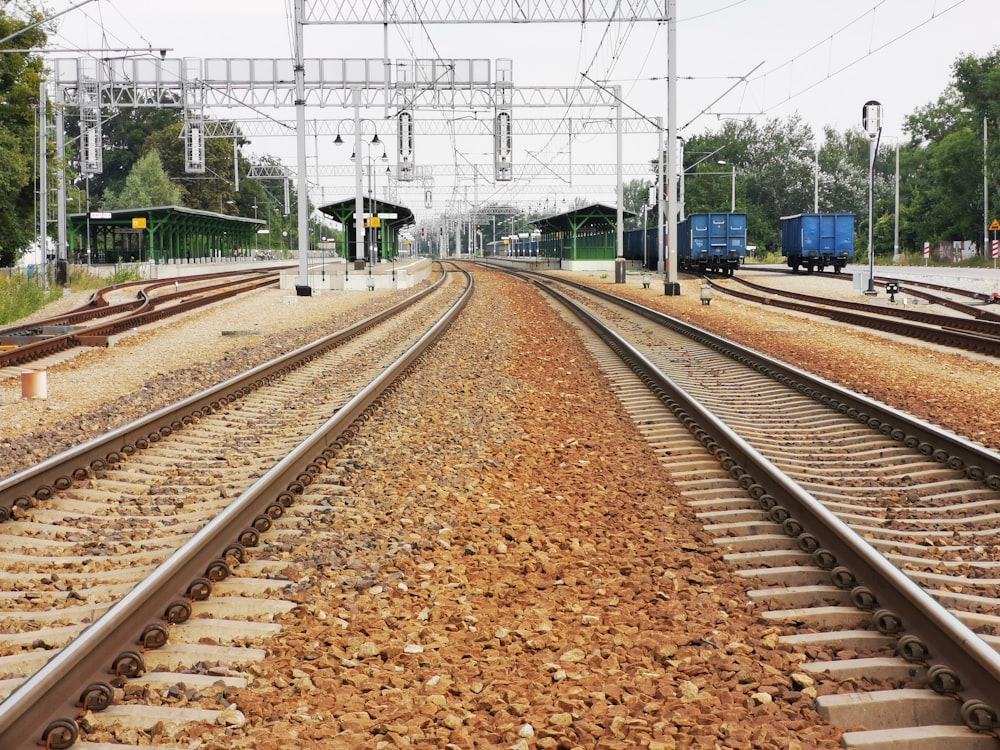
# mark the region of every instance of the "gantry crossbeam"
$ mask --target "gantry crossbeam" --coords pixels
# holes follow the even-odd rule
[[[309,24],[428,24],[562,22],[647,21],[667,21],[667,0],[410,0],[406,2],[359,0],[305,0],[305,18]]]
[[[525,108],[585,108],[614,106],[615,100],[606,89],[596,86],[562,87],[525,87],[491,79],[489,60],[415,60],[395,65],[398,74],[386,84],[386,64],[382,59],[305,59],[304,64],[306,106],[350,109],[354,107],[353,91],[359,88],[362,108],[388,107],[392,110],[446,109],[491,110],[498,106]],[[193,87],[204,89],[203,105],[207,107],[292,107],[296,102],[293,59],[276,58],[231,58],[184,59],[149,57],[109,61],[96,72],[103,107],[184,107],[186,92]],[[62,89],[65,104],[77,104],[83,86],[92,85],[94,74],[82,72],[82,60],[70,58],[53,60],[54,83]]]

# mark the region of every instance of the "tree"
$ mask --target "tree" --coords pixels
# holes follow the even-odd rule
[[[623,184],[623,209],[637,214],[636,218],[626,218],[624,225],[624,230],[640,229],[644,227],[643,213],[653,208],[649,205],[649,189],[654,184],[652,180],[634,179]],[[655,219],[652,213],[647,221],[655,224]]]
[[[981,240],[984,211],[981,175],[987,174],[989,194],[995,196],[1000,188],[1000,150],[997,143],[1000,133],[987,139],[988,152],[984,166],[984,122],[988,131],[996,133],[1000,111],[1000,48],[982,57],[962,56],[952,64],[953,82],[935,101],[919,109],[907,119],[905,128],[919,157],[910,164],[902,213],[908,217],[906,228],[916,242],[923,241],[935,244],[941,241],[976,240],[977,252],[984,253]]]
[[[44,47],[47,38],[40,26],[17,34],[31,24],[41,20],[41,16],[34,13],[22,20],[0,10],[0,38],[7,38],[0,53],[0,98],[3,102],[0,112],[0,266],[13,266],[37,234],[34,224],[34,152],[37,142],[37,107],[43,62],[40,57],[19,50]]]
[[[121,192],[106,191],[103,204],[107,210],[147,207],[180,205],[181,201],[181,191],[170,180],[163,168],[158,152],[154,148],[138,160],[128,174]]]
[[[796,115],[782,120],[769,120],[762,123],[728,121],[719,130],[688,139],[684,148],[685,214],[705,212],[729,212],[735,168],[736,210],[748,215],[748,242],[773,253],[780,247],[780,217],[814,210],[815,146],[812,130]],[[826,135],[828,140],[820,152],[821,164],[840,168],[845,172],[855,173],[859,168],[848,159],[846,151],[839,153],[835,134],[830,130]],[[824,181],[821,192],[821,211],[842,198]],[[855,210],[852,201],[849,206],[837,207],[838,212]]]

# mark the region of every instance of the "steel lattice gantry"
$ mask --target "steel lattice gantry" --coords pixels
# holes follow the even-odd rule
[[[493,75],[489,59],[422,59],[397,61],[388,81],[383,59],[308,58],[302,63],[307,106],[354,109],[353,91],[360,88],[362,108],[387,106],[395,110],[434,109],[492,109],[498,105],[526,108],[589,108],[615,106],[614,96],[600,86],[560,87],[523,87]],[[292,107],[297,102],[294,80],[295,64],[291,58],[161,58],[153,57],[110,60],[91,72],[84,59],[60,58],[53,60],[53,80],[67,105],[79,104],[81,96],[99,94],[101,107],[190,107],[194,101],[198,107]]]
[[[576,23],[614,21],[652,21],[661,22],[667,20],[667,0],[535,0],[528,2],[521,0],[410,0],[406,2],[359,0],[304,0],[305,17],[309,23],[348,24],[426,24],[559,22]]]

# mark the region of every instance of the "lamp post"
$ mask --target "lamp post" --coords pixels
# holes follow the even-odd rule
[[[873,222],[874,200],[874,177],[875,161],[882,128],[882,106],[878,101],[870,100],[863,105],[863,126],[869,137],[870,144],[869,153],[868,240],[869,272],[867,295],[876,295],[874,280],[874,227]]]
[[[819,202],[818,204],[819,196],[819,148],[818,144],[814,151],[814,213],[819,213]]]
[[[86,172],[85,177],[86,203],[86,224],[87,242],[86,247],[87,265],[89,270],[91,263],[92,241],[91,243],[90,210],[90,190],[89,190],[91,174]]]
[[[988,152],[988,133],[987,128],[988,116],[983,115],[983,130],[982,134],[983,148],[983,165],[982,169],[983,175],[983,250],[984,258],[990,258],[989,223],[988,217],[989,211],[988,188],[988,168],[987,164]],[[968,114],[973,112],[972,108],[964,107],[958,111]]]
[[[364,227],[364,205],[362,187],[362,154],[360,153],[362,146],[368,145],[369,181],[369,201],[374,204],[375,201],[371,185],[372,175],[370,146],[382,144],[376,129],[370,143],[362,139],[361,125],[366,120],[360,117],[361,99],[361,88],[356,86],[351,88],[354,110],[354,149],[350,159],[355,160],[355,245],[354,259],[355,263],[364,264],[364,244],[365,240]],[[338,132],[333,144],[338,146],[344,143],[338,127]],[[387,161],[388,157],[384,145],[381,160]],[[349,251],[345,251],[345,259],[349,265],[351,260]],[[372,205],[371,216],[377,215],[377,210]]]
[[[255,260],[259,254],[259,228],[255,226]],[[258,206],[255,200],[252,207],[254,212],[254,216],[255,222],[258,218],[257,214]]]
[[[900,218],[900,188],[899,165],[899,141],[897,137],[895,147],[895,166],[894,189],[894,245],[893,258],[894,262],[898,261],[900,254],[899,236]]]
[[[370,143],[361,140],[362,145],[367,151],[366,157],[367,163],[369,209],[372,220],[378,216],[377,189],[377,182],[374,177],[373,166],[373,160],[371,152],[371,146],[376,146],[383,143],[376,132]],[[369,265],[374,265],[376,261],[376,221],[369,221]],[[383,154],[378,158],[382,161],[388,161],[387,153],[383,144]],[[358,159],[358,155],[356,151],[350,156],[352,160]]]
[[[813,148],[801,148],[799,154],[810,154],[813,158],[814,194],[814,204],[813,213],[819,213],[819,147],[818,145]]]
[[[736,164],[723,160],[719,160],[718,165],[730,165],[732,170],[731,175],[732,180],[731,187],[731,213],[735,213],[736,209]]]
[[[988,142],[987,123],[987,116],[984,115],[983,120],[983,200],[984,204],[983,215],[983,246],[984,258],[990,257],[989,226],[988,217],[989,211],[987,158],[988,152],[987,146]]]

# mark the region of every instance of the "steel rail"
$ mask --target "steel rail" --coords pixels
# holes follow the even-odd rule
[[[912,279],[904,279],[881,276],[874,279],[875,285],[883,287],[890,282],[899,284],[901,294],[905,285],[911,295],[963,313],[975,318],[1000,322],[1000,311],[994,312],[981,306],[973,306],[958,301],[928,293],[924,290],[931,289],[986,302],[988,304],[995,301],[992,296],[986,293],[974,291]],[[748,265],[744,265],[741,270],[753,272],[775,272],[775,269]],[[829,274],[833,278],[849,281],[853,280],[852,274],[844,273]],[[787,269],[786,273],[794,275],[796,273]]]
[[[954,455],[976,455],[993,473],[986,482],[994,489],[1000,489],[1000,455],[812,376],[805,372],[622,298],[570,281],[534,274],[518,273],[560,301],[622,358],[742,487],[746,489],[820,567],[828,569],[838,586],[851,589],[855,606],[872,611],[872,623],[880,632],[898,635],[907,631],[910,637],[899,642],[900,655],[912,661],[929,661],[928,679],[935,692],[961,694],[964,700],[962,714],[971,728],[990,731],[1000,727],[1000,655],[996,651],[822,505],[622,338],[575,302],[548,285],[553,283],[566,284],[624,307],[720,351],[829,406],[893,438],[904,426],[913,433],[898,438],[909,446],[921,433],[939,445],[953,445],[949,452]],[[921,443],[920,452],[944,462],[936,450],[926,453]]]
[[[559,283],[574,287],[618,305],[720,351],[733,352],[731,356],[760,371],[772,373],[776,379],[804,393],[808,392],[814,399],[878,430],[883,434],[955,470],[961,470],[971,479],[985,482],[990,489],[1000,490],[1000,456],[987,448],[905,413],[897,411],[864,396],[850,391],[798,368],[717,336],[703,329],[632,301],[577,282],[560,278]],[[542,278],[553,279],[542,274],[538,274]]]
[[[209,597],[213,582],[228,576],[228,556],[241,557],[246,546],[256,546],[260,533],[265,532],[332,458],[348,442],[368,413],[449,327],[465,307],[474,289],[471,274],[462,270],[468,285],[458,301],[404,354],[336,412],[327,422],[244,492],[125,597],[0,703],[0,746],[8,750],[36,750],[39,744],[52,748],[69,748],[79,736],[77,719],[82,710],[99,710],[109,705],[114,690],[109,683],[113,675],[128,677],[140,675],[144,667],[136,643],[157,647],[164,645],[163,624],[183,622],[191,615],[190,601]],[[297,351],[299,358],[311,359],[329,346],[320,342],[314,351],[308,346]],[[151,627],[158,636],[149,643],[145,635]],[[165,605],[164,592],[174,598]],[[446,273],[434,288],[442,284]]]
[[[0,480],[0,522],[16,518],[18,508],[32,507],[37,501],[49,498],[58,490],[69,488],[75,479],[85,478],[91,472],[116,463],[145,445],[158,441],[203,415],[207,415],[289,371],[303,362],[303,356],[314,357],[347,341],[428,295],[444,283],[446,275],[442,275],[434,284],[398,303],[347,328],[329,335],[172,405]]]
[[[137,293],[137,300],[78,313],[81,320],[86,317],[111,318],[115,319],[65,333],[29,342],[8,351],[0,351],[0,367],[18,366],[58,352],[80,346],[107,346],[108,337],[130,329],[224,300],[241,293],[279,284],[279,278],[272,274],[254,280],[234,279],[197,290],[178,291],[155,298],[147,296],[148,289],[144,288]],[[176,299],[185,300],[170,307],[164,306]],[[33,327],[39,328],[44,323],[38,322]],[[150,288],[168,284],[165,282]]]
[[[991,325],[994,333],[981,335],[965,330],[956,330],[954,323],[959,318],[939,316],[936,323],[929,325],[916,322],[908,322],[888,317],[900,312],[885,312],[883,308],[874,308],[869,306],[871,314],[851,311],[835,305],[833,301],[825,299],[819,305],[781,299],[779,295],[796,299],[797,293],[774,292],[775,297],[763,297],[719,284],[709,279],[707,283],[720,292],[762,305],[787,309],[828,318],[857,327],[879,330],[907,337],[1000,358],[1000,344],[995,337],[996,324],[987,324],[983,321],[963,321],[971,326],[978,325]],[[846,302],[845,305],[859,304]]]
[[[103,288],[94,292],[84,304],[54,316],[37,320],[27,323],[0,329],[0,338],[19,335],[39,328],[72,325],[95,318],[115,314],[118,309],[124,312],[134,309],[141,303],[140,293],[136,294],[136,299],[111,306],[106,297],[115,291],[123,291],[131,287],[141,287],[146,294],[158,288],[171,286],[181,283],[185,284],[208,280],[223,279],[230,279],[230,283],[242,283],[241,277],[254,276],[262,278],[274,273],[275,269],[255,269],[250,271],[223,272],[158,280],[129,281]],[[191,295],[192,290],[176,293],[181,296]],[[159,299],[169,299],[172,297],[164,296]]]
[[[882,307],[848,300],[834,299],[813,294],[775,289],[753,282],[741,277],[733,276],[730,280],[764,293],[797,299],[819,305],[837,307],[877,315],[889,316],[933,326],[949,326],[956,330],[992,336],[1000,336],[1000,319],[987,315],[983,315],[980,308],[922,292],[910,294],[968,315],[970,319],[965,319],[902,307]],[[721,287],[710,281],[713,287],[725,293],[730,293],[729,287]]]

